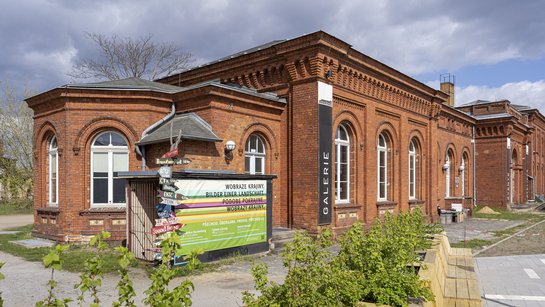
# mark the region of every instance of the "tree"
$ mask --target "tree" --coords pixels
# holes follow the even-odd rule
[[[0,144],[2,144],[3,151],[0,155],[0,180],[12,196],[30,196],[32,192],[33,158],[32,160],[33,146],[33,113],[26,103],[17,98],[16,91],[13,86],[3,83],[1,88],[0,97]],[[25,97],[30,97],[30,91],[25,87]],[[20,195],[23,191],[26,195]]]
[[[172,42],[159,44],[152,42],[152,35],[142,36],[135,39],[127,37],[121,38],[115,35],[111,36],[94,33],[86,33],[86,37],[94,42],[100,53],[100,59],[81,59],[74,65],[72,70],[68,75],[74,78],[81,79],[92,78],[97,79],[116,80],[134,77],[152,80],[188,69],[194,59],[190,53],[183,52]]]

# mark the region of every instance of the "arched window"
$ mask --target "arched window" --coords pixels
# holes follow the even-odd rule
[[[349,181],[350,175],[349,171],[350,167],[349,163],[350,157],[350,141],[347,129],[344,125],[339,125],[336,132],[335,143],[335,198],[338,203],[347,202],[349,201],[350,191],[350,183]]]
[[[409,199],[416,199],[417,197],[417,184],[419,184],[417,181],[417,154],[418,148],[416,144],[416,140],[412,139],[409,145]]]
[[[48,204],[51,206],[58,206],[58,147],[57,140],[54,135],[49,141],[48,152]]]
[[[464,153],[462,157],[460,168],[461,186],[461,194],[462,196],[466,196],[466,188],[467,180],[466,176],[468,172],[467,173],[466,167],[468,166],[467,161],[467,155]]]
[[[91,189],[92,205],[125,205],[126,201],[125,186],[125,180],[118,178],[118,172],[128,171],[129,167],[128,152],[128,147],[127,142],[124,137],[115,132],[110,131],[99,134],[93,142],[91,148]]]
[[[245,174],[265,174],[265,157],[266,159],[265,145],[263,140],[260,136],[256,134],[251,134],[246,144],[245,159]]]
[[[443,167],[445,171],[445,197],[450,197],[451,195],[451,172],[452,154],[450,150],[447,153],[445,160],[445,163]]]
[[[384,133],[380,133],[378,140],[377,153],[378,157],[377,161],[378,177],[377,175],[378,187],[378,193],[377,200],[382,201],[388,200],[389,172],[389,163],[388,159],[389,143],[389,137]]]

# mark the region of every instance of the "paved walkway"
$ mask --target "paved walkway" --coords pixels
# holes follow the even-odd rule
[[[483,297],[483,306],[545,306],[545,254],[538,255],[512,256],[490,257],[483,257],[475,258],[476,266],[476,270],[481,286],[481,293]]]
[[[225,266],[218,271],[199,275],[189,278],[195,283],[195,291],[192,296],[194,306],[242,306],[241,291],[253,289],[252,277],[249,272],[254,263],[265,262],[270,266],[270,279],[278,282],[282,280],[286,272],[282,265],[281,257],[277,255],[268,255],[252,261],[245,261]],[[522,257],[538,257],[532,260],[522,260],[526,258],[505,257],[477,258],[478,273],[482,288],[483,295],[524,295],[535,298],[541,296],[545,297],[545,290],[538,287],[531,291],[521,291],[536,283],[545,284],[545,263],[541,263],[541,258],[545,259],[545,255]],[[2,271],[6,276],[6,280],[0,281],[0,289],[6,302],[5,306],[33,306],[36,301],[45,297],[47,293],[46,284],[50,276],[50,271],[44,269],[40,262],[28,262],[16,257],[0,252],[0,260],[7,262]],[[519,222],[507,221],[495,221],[475,219],[470,219],[463,223],[446,225],[445,229],[451,243],[463,240],[464,236],[468,239],[478,238],[485,239],[492,235],[491,231],[515,226]],[[77,294],[72,285],[79,280],[78,274],[66,272],[56,272],[56,279],[60,281],[58,293],[60,297],[70,297],[75,298]],[[102,305],[109,306],[117,297],[115,286],[118,277],[109,274],[105,279],[101,288]],[[545,301],[535,301],[512,300],[503,300],[493,296],[485,301],[490,306],[545,306]],[[32,216],[0,216],[0,229],[24,225],[32,223]],[[139,295],[136,300],[139,304],[143,297],[142,293],[149,285],[149,280],[141,270],[136,270],[133,274],[134,287]],[[541,279],[530,279],[531,271],[524,271],[525,268],[533,270]],[[516,288],[518,291],[508,291],[509,288]],[[518,279],[511,279],[512,275]],[[494,305],[496,300],[499,305]]]
[[[32,214],[26,214],[24,215],[0,215],[0,230],[4,230],[15,227],[33,224],[33,218],[34,218]]]
[[[490,240],[492,239],[496,239],[492,231],[502,230],[517,226],[524,223],[526,221],[514,220],[494,220],[471,218],[462,223],[453,223],[444,225],[450,244],[463,241],[468,241],[474,239]]]

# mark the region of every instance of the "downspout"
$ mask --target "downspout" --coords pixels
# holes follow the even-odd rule
[[[475,126],[473,126],[472,133],[473,154],[473,206],[475,207],[477,206],[476,201],[477,197],[476,182],[476,151],[475,130]]]
[[[171,106],[171,112],[161,119],[147,128],[142,132],[142,136],[141,139],[143,139],[148,133],[150,131],[154,129],[160,125],[174,117],[174,116],[176,112],[176,107],[174,101]],[[140,156],[142,157],[142,161],[141,170],[145,170],[146,166],[145,151],[145,147],[143,146],[137,145],[135,148],[135,152]]]

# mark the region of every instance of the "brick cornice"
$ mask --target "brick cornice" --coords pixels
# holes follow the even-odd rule
[[[224,83],[234,83],[261,91],[269,91],[285,84],[311,80],[311,78],[326,79],[326,72],[330,71],[334,74],[327,79],[330,83],[379,100],[431,117],[436,117],[439,111],[437,105],[447,100],[448,95],[425,85],[380,62],[369,57],[354,49],[348,44],[322,31],[314,33],[276,44],[267,48],[211,64],[159,80],[165,83],[183,86],[218,78]]]

